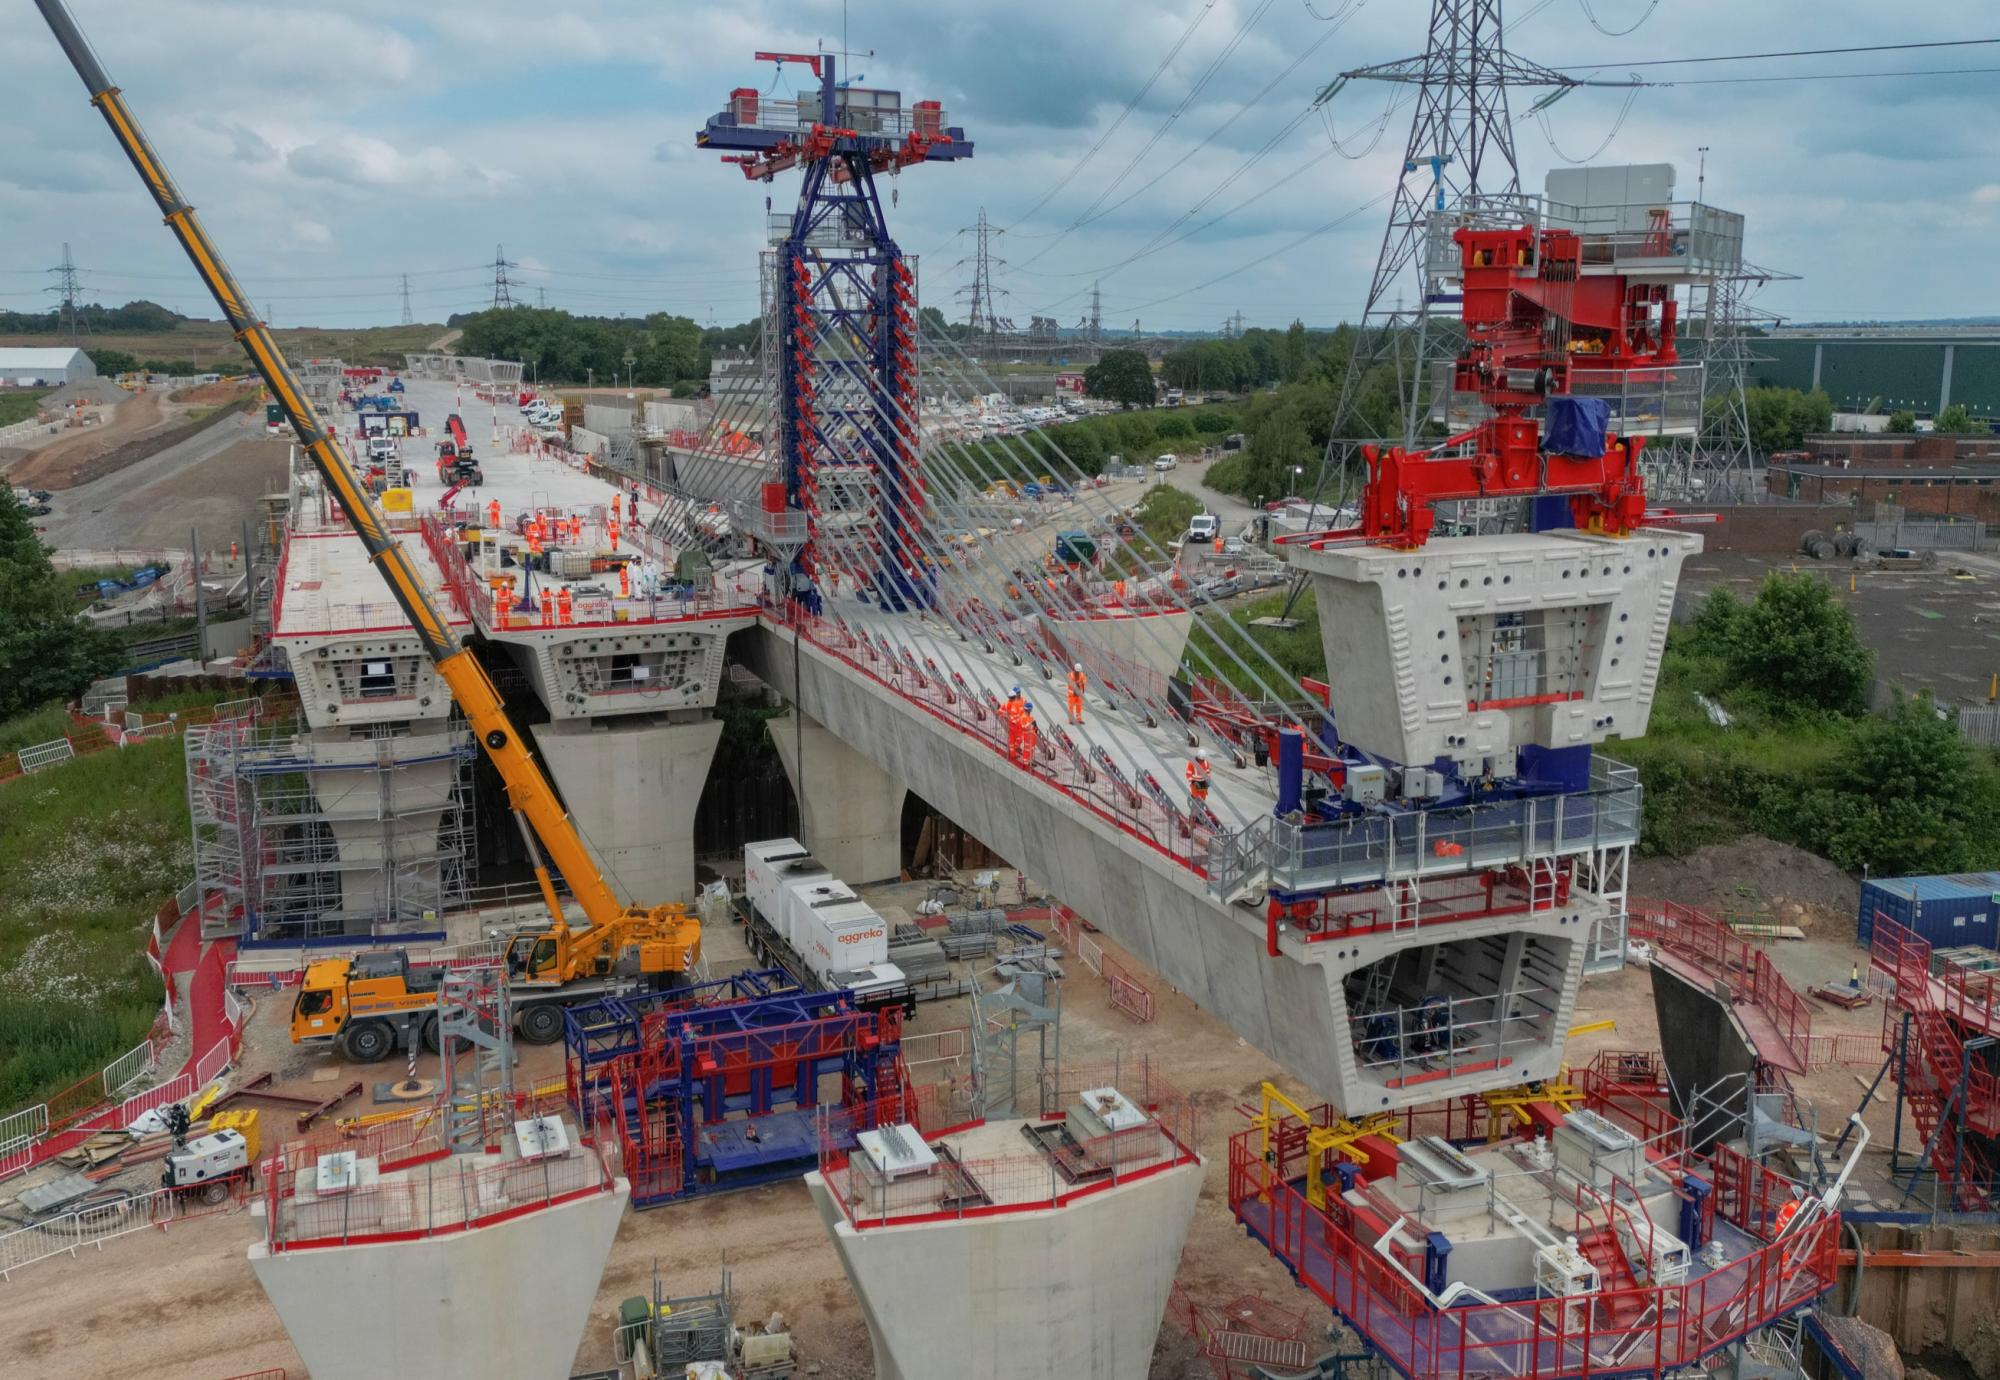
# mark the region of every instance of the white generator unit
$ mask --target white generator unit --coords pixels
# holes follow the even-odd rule
[[[794,883],[813,880],[831,881],[831,874],[797,840],[786,838],[746,844],[744,851],[744,894],[756,915],[782,936],[785,930],[784,891]]]
[[[193,1140],[169,1152],[165,1158],[161,1182],[167,1189],[200,1190],[204,1202],[219,1202],[228,1194],[228,1183],[249,1169],[249,1156],[246,1138],[240,1131],[226,1129]]]
[[[842,882],[797,883],[787,889],[786,940],[822,982],[832,975],[885,964],[888,958],[888,923]]]

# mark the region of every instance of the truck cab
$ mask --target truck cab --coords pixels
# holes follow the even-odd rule
[[[427,1012],[437,1004],[438,970],[411,967],[407,954],[399,950],[360,953],[351,959],[324,959],[309,965],[294,1005],[291,1038],[298,1044],[335,1043],[346,1056],[363,1063],[387,1056],[413,1013]],[[429,1034],[425,1042],[434,1046],[435,1036]]]

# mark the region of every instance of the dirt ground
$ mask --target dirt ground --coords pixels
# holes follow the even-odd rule
[[[1799,926],[1812,938],[1851,938],[1855,932],[1860,883],[1833,863],[1795,847],[1753,836],[1737,842],[1707,846],[1684,859],[1639,858],[1631,864],[1630,889],[1634,896],[1671,899],[1729,921]]]
[[[232,539],[246,519],[256,524],[259,498],[286,487],[288,441],[266,437],[259,426],[219,452],[175,474],[111,498],[105,510],[113,514],[121,533],[114,545],[142,547],[185,545],[190,527],[198,528],[219,544]]]
[[[258,1218],[238,1212],[116,1240],[95,1253],[28,1266],[0,1291],[0,1335],[16,1339],[0,1350],[0,1377],[46,1375],[55,1356],[62,1373],[106,1376],[224,1377],[271,1366],[306,1373],[247,1266],[244,1249],[261,1234]],[[618,1303],[649,1291],[656,1269],[670,1294],[711,1290],[724,1262],[732,1272],[741,1320],[784,1314],[811,1374],[827,1380],[861,1380],[872,1372],[864,1321],[802,1184],[795,1181],[627,1215],[616,1237],[574,1368],[608,1368]],[[1065,1064],[1153,1058],[1200,1107],[1207,1177],[1181,1263],[1179,1283],[1198,1303],[1218,1306],[1252,1294],[1317,1321],[1327,1315],[1231,1219],[1225,1196],[1226,1150],[1262,1080],[1275,1074],[1273,1062],[1177,993],[1156,982],[1157,1018],[1139,1025],[1109,1007],[1103,983],[1074,962],[1063,997]],[[1714,849],[1671,868],[1644,868],[1645,885],[1662,894],[1721,898],[1736,910],[1779,896],[1836,913],[1830,878],[1813,878],[1769,844]],[[1584,984],[1575,1021],[1617,1020],[1617,1029],[1572,1039],[1570,1062],[1580,1068],[1600,1049],[1660,1048],[1648,969],[1632,966]],[[277,1072],[281,1089],[319,1091],[354,1077],[376,1082],[386,1065],[337,1070],[332,1055],[296,1052],[284,1032],[290,1004],[283,995],[263,1000],[253,1021],[241,1070]],[[1845,937],[1818,923],[1812,939],[1768,945],[1781,970],[1799,987],[1845,973],[1866,956],[1853,944],[1851,902]],[[1832,1067],[1793,1079],[1826,1128],[1836,1127],[1858,1104],[1870,1066]],[[1197,1380],[1210,1374],[1186,1339],[1169,1327],[1162,1331],[1151,1380]],[[1866,1116],[1875,1137],[1857,1184],[1863,1194],[1882,1193],[1890,1110],[1879,1099]],[[1879,1005],[1854,1014],[1814,1004],[1815,1033],[1876,1034],[1882,1025]],[[553,1076],[561,1065],[559,1047],[523,1047],[522,1077]],[[710,962],[729,972],[745,961],[739,934],[710,935]],[[916,1033],[963,1024],[962,1002],[921,1007]],[[885,914],[913,905],[923,888],[909,885],[872,897]],[[147,1318],[146,1345],[134,1347],[127,1323]],[[1277,1083],[1306,1102],[1318,1101],[1288,1078]]]
[[[1821,577],[1854,614],[1861,639],[1877,653],[1875,698],[1879,707],[1897,690],[1909,695],[1928,689],[1943,703],[1986,703],[1994,674],[2000,671],[2000,552],[1942,552],[1936,569],[1911,571],[1861,570],[1848,561],[1815,562],[1807,558],[1707,551],[1688,562],[1680,587],[1677,612],[1683,616],[1710,590],[1725,587],[1743,599],[1753,598],[1768,573],[1808,572]]]
[[[58,434],[55,438],[26,451],[7,466],[7,477],[14,485],[60,490],[72,487],[78,474],[94,460],[124,444],[164,430],[184,415],[185,410],[167,402],[161,393],[148,391],[131,395],[125,402],[100,411],[101,422]]]

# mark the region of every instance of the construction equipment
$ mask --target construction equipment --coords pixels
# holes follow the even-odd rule
[[[562,1038],[562,1007],[577,1001],[627,995],[678,985],[686,971],[686,927],[700,923],[679,906],[627,910],[601,925],[573,931],[557,909],[552,927],[512,936],[503,952],[516,1031],[527,1043],[550,1044]],[[330,1044],[350,1062],[374,1062],[420,1045],[433,1053],[439,1049],[438,991],[442,970],[412,964],[403,950],[381,950],[309,964],[295,1003],[290,1034],[294,1044]]]
[[[174,1138],[174,1147],[163,1159],[162,1186],[210,1205],[221,1204],[230,1194],[234,1184],[248,1177],[255,1147],[245,1130],[255,1135],[255,1124],[243,1129],[232,1126],[218,1128],[192,1142],[187,1139],[192,1120],[186,1106],[176,1103],[165,1109],[164,1117]]]
[[[299,380],[149,143],[61,0],[37,0],[39,10],[112,131],[290,424],[321,480],[383,577],[421,647],[499,774],[529,851],[552,925],[528,950],[528,964],[541,973],[539,942],[549,941],[558,971],[573,973],[597,965],[601,956],[615,970],[625,949],[638,946],[641,964],[663,984],[684,979],[700,958],[701,921],[684,906],[622,904],[605,881],[474,652],[459,640],[424,588],[413,559],[364,488],[353,463],[301,387]],[[589,928],[572,932],[557,897],[550,864],[568,884]],[[458,453],[467,453],[462,422],[454,415],[449,424]]]
[[[461,419],[455,412],[447,418],[448,438],[438,443],[437,471],[440,482],[448,487],[483,484],[483,472],[476,459]]]

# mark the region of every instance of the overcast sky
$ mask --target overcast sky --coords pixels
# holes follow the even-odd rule
[[[765,187],[693,146],[695,131],[741,85],[784,96],[809,76],[752,60],[754,50],[841,47],[840,0],[611,0],[554,10],[511,0],[348,0],[337,6],[290,0],[71,0],[102,59],[253,297],[280,326],[389,324],[399,318],[398,275],[408,272],[418,321],[486,305],[496,243],[515,261],[516,299],[606,314],[669,310],[725,325],[753,315],[765,196],[789,209],[798,174]],[[1420,51],[1427,5],[1421,0],[853,0],[847,22],[861,82],[941,102],[978,149],[971,162],[923,165],[896,179],[892,224],[905,250],[921,255],[924,300],[958,317],[968,227],[982,208],[1008,232],[996,242],[1006,314],[1079,320],[1099,279],[1106,325],[1211,329],[1239,309],[1248,325],[1329,324],[1357,313],[1384,228],[1380,195],[1394,184],[1408,131],[1408,106],[1385,113],[1398,89],[1355,83],[1251,162],[1338,71]],[[1622,92],[1593,90],[1566,96],[1542,122],[1522,116],[1534,93],[1514,98],[1523,186],[1570,159],[1678,164],[1680,196],[1694,195],[1698,147],[1708,145],[1706,200],[1747,214],[1748,256],[1801,278],[1765,288],[1758,304],[1796,319],[1960,315],[2000,312],[2000,73],[1976,75],[1685,85],[1639,91],[1621,126]],[[9,29],[9,97],[0,110],[0,307],[32,309],[68,241],[92,301],[146,297],[198,315],[215,313],[54,43],[24,2]],[[1991,0],[1508,0],[1509,48],[1526,59],[1618,77],[1639,60],[2000,36]],[[1662,80],[2000,67],[2000,46],[1639,69]],[[1169,67],[1093,157],[1038,207],[1138,94],[1198,13],[1204,16]],[[1158,247],[1247,200],[1251,203],[1183,240]]]

